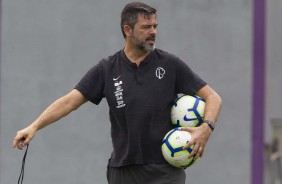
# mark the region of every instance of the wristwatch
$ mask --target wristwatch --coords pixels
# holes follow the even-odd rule
[[[215,123],[209,120],[204,120],[203,123],[207,123],[208,125],[211,129],[213,131],[215,127]]]

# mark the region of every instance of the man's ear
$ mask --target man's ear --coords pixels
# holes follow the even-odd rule
[[[127,37],[131,36],[132,32],[132,30],[130,26],[128,25],[124,25],[123,29],[126,36],[129,36]]]

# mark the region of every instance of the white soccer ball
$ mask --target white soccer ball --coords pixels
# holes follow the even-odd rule
[[[189,159],[188,158],[189,154],[193,151],[193,146],[189,147],[187,150],[183,150],[183,148],[191,139],[191,135],[188,131],[183,131],[179,128],[174,128],[166,134],[162,142],[162,153],[166,161],[173,166],[180,168],[185,168],[189,167],[199,159],[195,160],[194,159],[193,157]]]
[[[172,124],[176,127],[196,127],[200,125],[203,121],[205,105],[205,101],[201,98],[197,96],[185,95],[184,95],[175,100],[171,109],[171,120]]]

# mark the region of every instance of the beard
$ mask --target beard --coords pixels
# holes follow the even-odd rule
[[[154,51],[155,47],[155,43],[152,45],[147,43],[146,41],[150,41],[151,40],[155,41],[155,36],[151,36],[147,37],[145,41],[142,41],[138,39],[134,33],[134,31],[131,38],[131,39],[133,43],[134,43],[137,48],[145,52],[149,52]]]

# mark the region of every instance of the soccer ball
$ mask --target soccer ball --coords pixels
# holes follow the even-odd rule
[[[172,124],[176,127],[196,127],[200,125],[203,121],[205,105],[205,103],[203,99],[197,96],[185,95],[184,95],[175,100],[171,109],[171,118]]]
[[[185,168],[189,167],[199,159],[195,160],[194,159],[193,157],[189,159],[188,158],[189,154],[193,151],[193,146],[190,146],[187,150],[183,150],[183,148],[191,139],[191,135],[188,131],[183,131],[179,128],[174,128],[166,134],[162,142],[162,147],[161,145],[162,153],[166,161],[173,166],[180,168]]]

